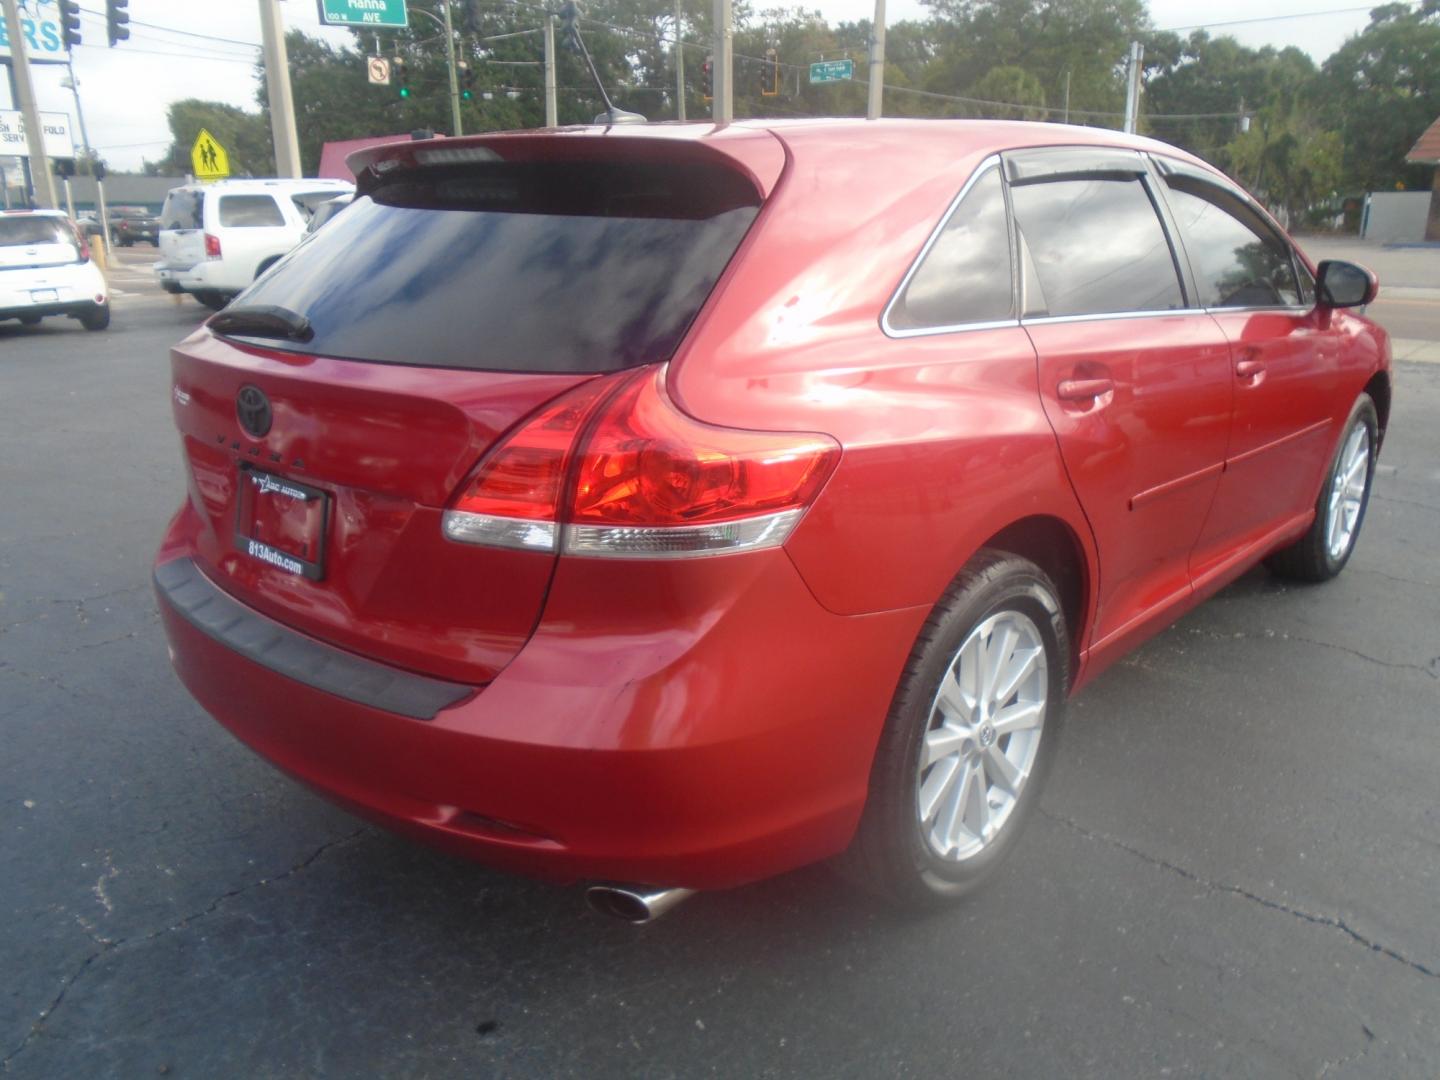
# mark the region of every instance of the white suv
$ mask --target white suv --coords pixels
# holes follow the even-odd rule
[[[189,293],[209,307],[219,309],[263,273],[302,238],[311,215],[323,202],[354,191],[352,184],[334,180],[252,179],[223,181],[177,188],[169,191],[160,216],[159,246],[162,260],[154,266],[161,287],[172,293]]]
[[[88,245],[63,213],[56,211],[0,211],[0,320],[17,319],[24,325],[37,325],[46,316],[63,315],[78,319],[87,330],[104,330],[110,323],[107,282],[90,257]]]

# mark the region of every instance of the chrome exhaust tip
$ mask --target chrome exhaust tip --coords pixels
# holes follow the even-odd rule
[[[653,922],[694,894],[695,890],[684,888],[654,889],[643,886],[629,886],[610,884],[599,884],[588,887],[585,894],[586,901],[593,910],[635,925],[643,925]]]

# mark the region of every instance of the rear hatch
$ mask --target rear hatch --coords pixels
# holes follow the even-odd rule
[[[0,270],[46,267],[74,263],[80,261],[80,251],[73,231],[65,220],[50,215],[0,214]]]
[[[191,268],[206,258],[204,235],[204,192],[197,188],[174,188],[168,193],[160,215],[158,242],[163,264],[172,268],[182,270]]]
[[[632,161],[618,145],[607,160],[533,160],[534,136],[448,142],[448,156],[437,166],[412,161],[369,172],[354,203],[236,300],[215,322],[173,350],[174,410],[190,472],[190,498],[199,516],[196,561],[222,587],[269,616],[324,640],[412,670],[478,684],[491,678],[527,640],[541,612],[556,558],[551,552],[477,546],[446,539],[442,510],[491,446],[522,420],[565,391],[603,373],[666,360],[676,348],[751,224],[763,195],[752,174],[721,154],[693,151]],[[506,161],[508,142],[533,144]]]

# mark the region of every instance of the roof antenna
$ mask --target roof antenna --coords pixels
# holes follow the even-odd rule
[[[566,0],[559,11],[567,36],[583,57],[592,78],[606,107],[606,112],[595,117],[594,123],[608,125],[631,124],[643,124],[649,121],[641,114],[620,109],[612,102],[595,66],[578,26],[580,12],[576,0]]]

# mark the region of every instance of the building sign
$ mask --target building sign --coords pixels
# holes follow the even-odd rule
[[[40,116],[43,129],[44,151],[48,158],[73,158],[76,154],[71,132],[70,119],[67,113],[41,112]],[[29,157],[29,151],[22,114],[18,111],[0,110],[0,156]]]
[[[52,0],[43,0],[26,6],[27,10],[21,10],[20,17],[27,59],[32,63],[66,63],[70,57],[64,45],[58,5]],[[9,58],[11,54],[5,19],[0,18],[0,58]]]

